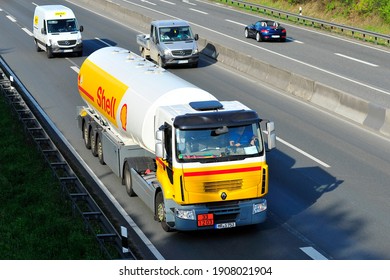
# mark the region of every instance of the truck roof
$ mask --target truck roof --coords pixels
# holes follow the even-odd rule
[[[189,25],[187,21],[181,20],[155,20],[157,21],[152,21],[152,23],[151,24],[157,27],[164,27],[181,26],[185,26]]]

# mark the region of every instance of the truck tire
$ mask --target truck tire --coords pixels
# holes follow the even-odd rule
[[[83,137],[85,145],[87,149],[91,149],[91,143],[90,134],[90,130],[88,124],[87,125],[84,121],[83,126]]]
[[[90,142],[91,152],[94,157],[97,157],[98,156],[97,145],[96,138],[93,134],[91,137],[90,135]]]
[[[103,147],[102,145],[101,138],[98,133],[96,137],[96,143],[97,155],[100,163],[103,165],[105,164],[104,159]]]
[[[132,181],[130,168],[128,163],[126,162],[124,169],[123,180],[123,182],[126,188],[126,190],[129,196],[132,197],[136,196],[136,194],[133,189],[132,186]]]
[[[169,232],[174,230],[166,223],[166,220],[165,207],[163,195],[162,191],[161,191],[157,193],[155,203],[155,212],[156,220],[160,222],[162,227],[164,231]]]

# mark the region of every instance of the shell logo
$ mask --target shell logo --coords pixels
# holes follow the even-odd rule
[[[122,128],[125,132],[127,129],[126,130],[127,122],[127,104],[124,104],[121,109],[120,114],[120,119],[122,126]]]

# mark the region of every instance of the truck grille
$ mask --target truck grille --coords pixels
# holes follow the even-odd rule
[[[221,190],[225,190],[229,191],[238,190],[242,188],[242,179],[237,179],[239,180],[230,180],[211,182],[205,182],[204,185],[204,191],[207,192],[217,192]]]
[[[232,201],[232,202],[219,203],[213,204],[215,203],[210,203],[206,205],[209,207],[209,213],[213,213],[214,215],[215,223],[227,222],[236,220],[240,213],[240,208],[237,202]]]
[[[58,41],[58,45],[61,46],[66,47],[68,46],[72,46],[76,44],[76,40],[61,40],[63,41]]]
[[[178,57],[188,56],[192,54],[192,49],[187,49],[189,50],[173,50],[172,53],[173,56]]]

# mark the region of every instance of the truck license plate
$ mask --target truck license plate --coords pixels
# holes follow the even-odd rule
[[[216,229],[220,229],[231,228],[236,227],[236,223],[234,222],[230,222],[226,223],[216,224],[215,227]]]
[[[214,215],[212,214],[198,214],[197,217],[197,223],[198,227],[211,226],[215,225],[214,224]]]
[[[179,59],[178,64],[184,64],[188,63],[188,60],[180,60]]]

